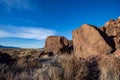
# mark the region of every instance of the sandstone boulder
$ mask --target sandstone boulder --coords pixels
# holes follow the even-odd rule
[[[116,20],[111,20],[107,22],[106,23],[104,27],[105,28],[105,32],[109,37],[113,38],[115,47],[116,49],[119,48],[120,48],[120,19],[119,18]]]
[[[44,51],[45,53],[52,52],[54,53],[52,54],[61,54],[66,52],[68,48],[69,44],[69,42],[65,37],[59,36],[50,36],[46,39],[45,48],[44,46]]]
[[[115,20],[111,20],[107,22],[106,22],[105,26],[105,30],[109,37],[110,36],[117,36],[117,35],[120,31],[119,25],[118,27],[117,24]]]
[[[109,45],[111,44],[108,44],[107,36],[106,36],[101,32],[97,28],[87,24],[82,25],[79,29],[73,31],[73,41],[74,53],[77,58],[81,58],[79,57],[85,58],[89,57],[93,55],[103,54],[107,54],[111,52],[112,50],[112,49]]]

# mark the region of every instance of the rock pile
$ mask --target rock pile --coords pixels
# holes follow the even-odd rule
[[[45,48],[44,46],[44,51],[45,53],[50,52],[51,52],[55,55],[67,53],[67,51],[71,51],[69,50],[73,48],[74,49],[74,55],[78,58],[87,58],[91,56],[101,55],[102,54],[107,55],[112,53],[116,55],[116,57],[118,53],[119,55],[120,41],[120,20],[119,18],[116,20],[111,20],[105,23],[105,26],[98,28],[92,25],[87,24],[83,24],[81,27],[76,30],[74,30],[72,34],[73,38],[74,39],[70,41],[65,38],[66,37],[56,36],[50,36],[46,39]],[[70,48],[71,46],[72,48]]]

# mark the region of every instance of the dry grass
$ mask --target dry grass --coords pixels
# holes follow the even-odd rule
[[[100,80],[120,80],[120,59],[113,56],[102,56],[101,60],[99,62],[99,66],[98,66],[100,70],[100,75],[99,76]]]
[[[64,75],[63,76],[64,80],[85,80],[88,74],[88,69],[86,65],[88,64],[86,64],[87,62],[83,59],[77,59],[72,55],[61,55],[63,56],[59,56],[58,61],[59,62],[60,62],[64,70]]]
[[[39,53],[40,53],[41,50],[39,49],[27,49],[15,48],[16,49],[12,48],[0,48],[0,51],[4,53],[8,53],[7,54],[11,55],[12,58],[24,57],[29,56],[34,56]]]
[[[26,63],[28,65],[22,64],[22,68],[19,64],[19,66],[15,65],[11,65],[1,64],[0,67],[0,80],[62,80],[62,76],[63,72],[62,68],[57,64],[59,63],[55,63],[49,60],[50,61],[45,62],[41,62],[37,61],[40,63],[37,63],[34,67]],[[38,64],[41,64],[39,67]]]
[[[16,64],[12,65],[1,64],[0,67],[0,80],[85,80],[86,75],[87,77],[88,70],[86,66],[86,61],[84,60],[78,60],[74,58],[75,57],[68,55],[70,56],[66,55],[63,55],[59,56],[55,56],[52,58],[37,58],[33,59],[35,58],[25,59],[27,58],[21,59],[23,61],[17,60],[21,62],[21,63],[16,62]],[[33,61],[34,63],[34,64],[32,63]]]
[[[30,54],[30,56],[25,56],[16,58],[12,64],[2,63],[0,63],[0,80],[120,80],[120,59],[113,56],[107,55],[108,56],[104,55],[100,56],[101,55],[89,57],[88,59],[77,59],[71,54],[66,54],[55,56],[47,57],[43,58],[45,57],[38,58],[40,57],[33,57],[36,51],[32,50],[32,53],[29,49],[27,54],[31,53]],[[21,51],[24,52],[24,51],[25,50]]]

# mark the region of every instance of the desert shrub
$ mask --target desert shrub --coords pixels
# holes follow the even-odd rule
[[[13,66],[11,67],[7,65],[2,64],[0,67],[0,80],[51,80],[46,78],[49,77],[48,74],[48,72],[45,73],[45,71],[46,71],[48,70],[43,71],[43,68],[38,68],[24,67],[25,68],[21,67],[23,68],[19,67],[15,67]],[[41,70],[41,73],[38,71]]]
[[[20,63],[17,62],[17,64],[11,65],[4,64],[0,64],[0,80],[63,80],[62,74],[63,76],[63,70],[59,63],[58,64],[57,59],[54,58],[50,59],[46,60],[48,59],[43,60],[45,59],[31,59],[30,61],[24,58],[20,60],[23,60],[19,62],[22,62]],[[35,64],[32,63],[34,62]]]
[[[63,55],[58,57],[58,62],[61,63],[62,66],[64,70],[63,80],[85,80],[88,74],[88,70],[86,64],[87,62],[83,59],[77,59],[72,55]]]
[[[57,58],[58,57],[54,57],[51,59],[47,58],[49,59],[44,58],[46,59],[42,59],[42,58],[37,60],[37,62],[41,63],[40,62],[42,63],[42,68],[40,68],[36,71],[34,76],[37,76],[37,74],[39,78],[37,79],[42,80],[63,80],[63,71],[62,66],[58,63]]]
[[[113,56],[103,56],[99,62],[98,64],[100,65],[98,66],[100,70],[100,77],[99,75],[100,80],[120,80],[120,59]]]
[[[42,69],[38,69],[34,72],[33,79],[34,80],[50,80],[50,78],[46,70]]]
[[[62,74],[63,76],[63,71],[61,67],[50,65],[49,66],[47,65],[46,67],[37,69],[34,73],[34,78],[37,78],[34,80],[38,79],[36,80],[63,80]]]

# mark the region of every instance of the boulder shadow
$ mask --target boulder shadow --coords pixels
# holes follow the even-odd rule
[[[89,72],[86,78],[86,80],[99,80],[100,72],[99,68],[98,67],[98,63],[96,62],[100,59],[97,57],[96,57],[89,59],[89,61],[87,63],[87,65]]]
[[[0,51],[0,63],[4,63],[9,64],[11,61],[11,56],[9,54],[5,53],[4,53]]]
[[[109,36],[104,32],[100,30],[100,29],[93,25],[89,25],[92,26],[98,31],[105,41],[113,50],[112,49],[111,53],[115,52],[116,48],[115,47],[114,37],[116,36]],[[104,30],[105,32],[105,27]]]

